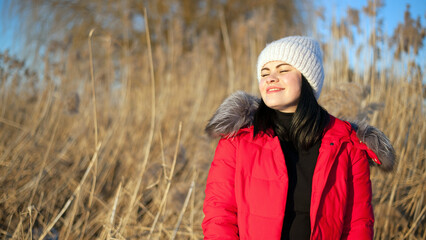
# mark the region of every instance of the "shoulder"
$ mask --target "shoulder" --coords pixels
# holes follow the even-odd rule
[[[268,138],[273,137],[272,134],[261,133],[254,137],[254,127],[252,126],[247,126],[249,127],[244,127],[237,130],[234,133],[225,135],[221,135],[220,141],[227,141],[236,142],[247,141],[252,142],[257,140],[255,139],[264,138]]]
[[[279,145],[279,141],[275,141],[276,136],[273,133],[273,131],[265,133],[266,132],[261,132],[255,135],[254,134],[254,126],[249,126],[251,127],[246,127],[239,129],[236,133],[231,136],[222,136],[219,142],[218,147],[222,146],[223,144],[228,145],[232,145],[234,149],[246,149],[242,151],[249,151],[253,149],[252,147],[257,146],[256,149],[259,147],[262,148],[276,148],[277,142]]]
[[[359,149],[363,149],[362,144],[361,146],[362,142],[358,137],[356,131],[350,122],[340,119],[331,115],[330,116],[330,121],[326,128],[324,132],[324,138],[328,139],[332,139],[334,141],[346,142],[351,143],[347,146],[354,147]]]
[[[330,120],[328,124],[324,130],[324,138],[331,138],[341,140],[345,140],[343,139],[350,140],[354,140],[353,138],[354,130],[349,122],[340,119],[331,115],[328,116],[330,116]]]
[[[370,162],[370,165],[375,166],[379,166],[380,169],[386,172],[391,171],[395,164],[395,151],[390,141],[384,133],[377,128],[362,122],[351,122],[342,120],[330,115],[330,122],[325,131],[324,138],[330,138],[342,140],[345,140],[350,143],[353,151],[360,151],[366,155]]]
[[[207,134],[212,137],[223,137],[227,138],[235,136],[238,134],[245,133],[252,126],[254,115],[259,105],[260,99],[256,97],[246,93],[242,91],[237,91],[224,100],[210,119],[205,129]]]

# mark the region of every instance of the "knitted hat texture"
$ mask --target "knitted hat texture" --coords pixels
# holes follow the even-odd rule
[[[257,65],[257,76],[259,83],[261,79],[261,68],[267,63],[273,61],[282,61],[288,63],[301,72],[310,84],[314,91],[316,99],[318,99],[320,95],[324,80],[324,73],[322,61],[322,54],[319,43],[315,40],[309,37],[299,36],[290,36],[271,42],[263,49],[258,58]]]

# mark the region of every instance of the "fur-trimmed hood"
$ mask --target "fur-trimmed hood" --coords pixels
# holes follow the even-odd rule
[[[248,127],[252,125],[255,113],[259,105],[260,99],[242,91],[237,91],[227,98],[219,107],[208,123],[205,129],[206,133],[211,137],[232,136],[236,134],[241,128]],[[386,135],[378,129],[363,122],[350,122],[358,137],[371,151],[375,153],[381,163],[379,166],[372,161],[370,161],[370,165],[377,165],[382,170],[387,172],[393,170],[395,163],[395,153],[394,149]]]

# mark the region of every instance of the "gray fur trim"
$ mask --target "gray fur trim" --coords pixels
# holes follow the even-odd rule
[[[223,136],[230,137],[236,134],[238,130],[242,128],[251,126],[254,118],[254,114],[259,105],[260,99],[256,97],[246,93],[242,91],[237,91],[228,97],[218,108],[213,116],[209,121],[205,129],[208,135],[212,137],[216,137]]]
[[[357,136],[359,140],[365,143],[369,149],[371,149],[377,156],[381,163],[380,169],[386,172],[392,171],[395,165],[396,161],[396,156],[395,151],[390,141],[384,133],[375,127],[371,126],[364,122],[359,122],[355,123],[351,122],[352,127],[356,132]],[[377,164],[370,160],[370,165],[377,165]]]
[[[206,133],[211,137],[233,137],[242,128],[251,126],[253,123],[254,115],[260,103],[260,99],[242,91],[237,91],[224,100],[208,123],[205,129]],[[351,122],[352,127],[356,132],[358,138],[368,146],[377,156],[382,164],[378,166],[382,171],[389,172],[395,167],[395,151],[386,135],[378,129],[365,123],[359,122],[355,123]],[[371,161],[370,159],[370,165],[378,165]]]

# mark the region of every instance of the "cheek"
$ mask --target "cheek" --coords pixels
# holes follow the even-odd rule
[[[297,92],[299,92],[300,94],[302,82],[300,77],[296,76],[291,76],[291,77],[286,80],[288,81],[286,81],[289,86]]]
[[[299,98],[301,94],[301,85],[297,84],[296,83],[293,87],[292,95],[297,98]]]
[[[261,80],[258,85],[259,91],[261,92],[265,89],[266,85],[265,84],[265,80]]]
[[[294,89],[298,92],[302,91],[301,90],[301,82],[296,80],[296,81],[293,82],[293,89]]]
[[[267,97],[266,94],[266,85],[261,83],[258,84],[260,85],[258,85],[261,98],[265,101],[266,97]]]

